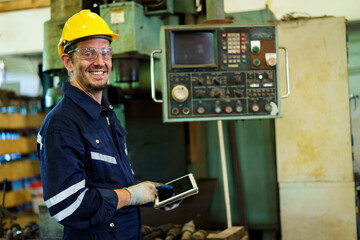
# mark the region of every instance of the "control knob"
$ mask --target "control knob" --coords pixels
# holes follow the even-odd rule
[[[183,85],[177,85],[172,89],[171,94],[172,98],[177,102],[184,102],[188,99],[189,95],[189,91],[187,87]]]
[[[195,93],[195,98],[203,98],[204,96],[204,90],[196,90]]]
[[[237,89],[235,90],[234,91],[235,97],[242,97],[242,90]]]
[[[212,97],[219,98],[224,96],[224,94],[225,94],[223,89],[217,88],[215,88],[211,90],[210,95]]]
[[[204,85],[205,81],[203,78],[199,77],[194,77],[193,80],[199,85]]]
[[[221,79],[218,77],[214,77],[213,80],[214,84],[220,85],[219,84],[221,83]]]

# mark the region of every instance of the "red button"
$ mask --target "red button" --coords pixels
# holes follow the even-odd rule
[[[242,48],[241,53],[246,53],[246,51],[247,50],[243,49]]]
[[[225,108],[225,110],[227,113],[231,113],[232,111],[232,107],[228,106]]]
[[[226,38],[227,34],[226,33],[222,33],[222,38]]]
[[[259,106],[257,104],[253,104],[252,107],[253,112],[258,112],[259,110]]]

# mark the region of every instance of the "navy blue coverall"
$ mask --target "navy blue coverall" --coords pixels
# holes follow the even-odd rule
[[[126,206],[116,211],[118,197],[113,190],[137,184],[127,156],[124,137],[128,134],[121,126],[109,102],[103,96],[101,105],[81,90],[65,82],[62,87],[65,96],[47,115],[37,136],[37,148],[41,169],[41,176],[44,193],[44,199],[51,215],[64,226],[64,234],[63,239],[102,239],[133,240],[141,238],[141,220],[139,206]]]

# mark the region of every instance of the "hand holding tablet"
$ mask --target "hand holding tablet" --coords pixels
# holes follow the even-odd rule
[[[164,185],[155,187],[158,189],[158,194],[155,200],[154,208],[160,208],[168,205],[175,202],[183,199],[192,195],[197,194],[199,190],[194,177],[192,173],[186,175],[176,179],[169,182]]]

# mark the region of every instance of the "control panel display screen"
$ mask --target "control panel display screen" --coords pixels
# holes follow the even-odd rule
[[[215,65],[214,32],[199,31],[178,31],[176,32],[172,32],[171,36],[172,48],[172,67],[194,67],[194,64],[201,68],[201,65],[205,67],[211,65]]]
[[[164,26],[162,30],[162,47],[163,51],[162,60],[163,79],[162,90],[164,102],[163,107],[163,117],[165,122],[182,121],[228,120],[245,119],[277,118],[281,116],[280,100],[280,92],[278,62],[277,27],[271,24],[246,26],[245,25],[222,25]]]

